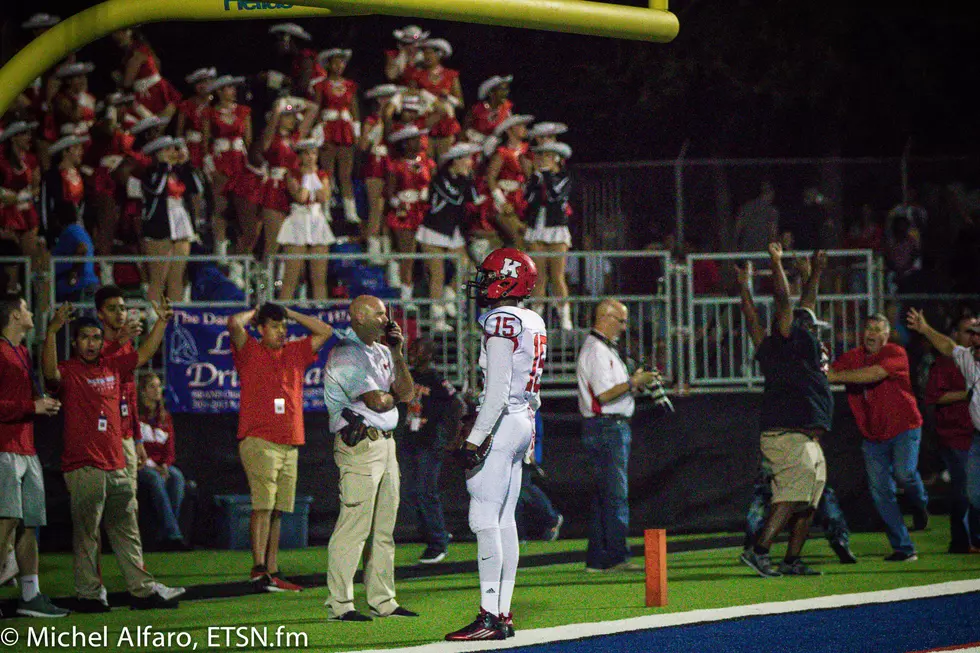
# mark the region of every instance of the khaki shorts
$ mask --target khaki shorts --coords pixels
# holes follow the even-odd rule
[[[41,465],[37,456],[3,452],[0,455],[0,518],[23,520],[25,527],[32,528],[46,525],[45,495]]]
[[[261,438],[247,437],[239,441],[239,451],[249,484],[253,510],[276,510],[282,512],[294,512],[297,476],[298,447],[270,442]]]
[[[822,449],[817,441],[805,434],[792,431],[766,431],[761,436],[761,451],[773,474],[772,485],[772,503],[786,503],[793,502],[806,503],[815,508],[818,504],[826,483],[826,463]]]

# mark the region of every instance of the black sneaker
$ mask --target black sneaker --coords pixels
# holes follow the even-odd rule
[[[380,613],[373,608],[371,610],[371,615],[376,618],[384,618],[393,617],[410,618],[419,617],[418,613],[408,610],[402,606],[398,606],[390,613],[385,615]]]
[[[831,547],[837,555],[842,564],[857,564],[857,559],[849,548],[848,544],[841,540],[832,540],[829,542]]]
[[[784,561],[779,564],[778,571],[783,575],[808,576],[812,576],[821,575],[821,572],[810,567],[804,563],[800,558],[790,563]]]
[[[906,553],[895,551],[890,555],[885,557],[884,560],[888,562],[915,562],[918,558],[915,553]]]
[[[130,606],[130,610],[170,609],[176,609],[179,604],[178,599],[166,599],[157,593],[153,593],[146,597],[131,597]]]
[[[428,545],[420,557],[418,562],[421,564],[435,564],[440,562],[447,556],[447,550],[446,548]]]
[[[496,640],[505,640],[507,636],[503,626],[500,622],[497,616],[486,611],[481,608],[480,612],[472,623],[461,629],[450,633],[445,636],[446,641]]]
[[[78,598],[75,602],[73,609],[74,612],[83,613],[107,613],[111,611],[110,605],[98,599]]]
[[[778,577],[782,575],[781,573],[772,567],[770,556],[767,554],[758,554],[752,549],[745,549],[739,559],[762,577]]]
[[[328,621],[341,622],[367,622],[372,621],[371,617],[360,613],[355,610],[350,610],[339,616],[332,616],[328,618]]]
[[[912,531],[920,531],[927,528],[929,521],[929,514],[926,507],[914,507],[912,511],[913,523]]]
[[[505,615],[503,614],[499,615],[499,620],[504,629],[507,638],[511,638],[515,635],[515,631],[512,612]]]

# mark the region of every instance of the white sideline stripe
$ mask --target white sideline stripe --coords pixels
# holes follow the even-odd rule
[[[826,596],[817,598],[758,604],[645,616],[613,621],[576,624],[518,631],[514,637],[505,641],[469,642],[440,642],[416,646],[391,649],[363,649],[373,651],[387,651],[391,653],[453,653],[459,651],[473,651],[505,649],[657,628],[728,620],[747,617],[771,615],[902,601],[960,594],[980,591],[980,579],[975,579],[871,592]],[[964,649],[965,653],[975,649]]]

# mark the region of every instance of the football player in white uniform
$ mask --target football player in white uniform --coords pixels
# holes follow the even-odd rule
[[[547,336],[544,322],[538,314],[519,305],[521,300],[530,297],[537,277],[535,263],[524,253],[510,247],[491,252],[482,263],[475,280],[469,284],[481,309],[489,309],[478,319],[483,333],[479,360],[484,380],[477,416],[469,435],[459,442],[456,454],[467,473],[467,489],[470,496],[469,525],[477,537],[481,603],[479,614],[471,624],[446,636],[450,641],[506,639],[514,633],[511,607],[519,556],[519,543],[514,511],[521,491],[522,461],[533,443],[534,414],[540,405],[540,380],[547,347]]]

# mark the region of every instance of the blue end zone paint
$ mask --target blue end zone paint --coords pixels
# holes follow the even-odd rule
[[[774,651],[785,653],[849,652],[898,653],[971,643],[980,641],[980,592],[923,599],[739,619],[703,624],[659,628],[585,639],[509,649],[513,652],[540,653],[632,653],[645,652],[668,653],[751,653]]]

